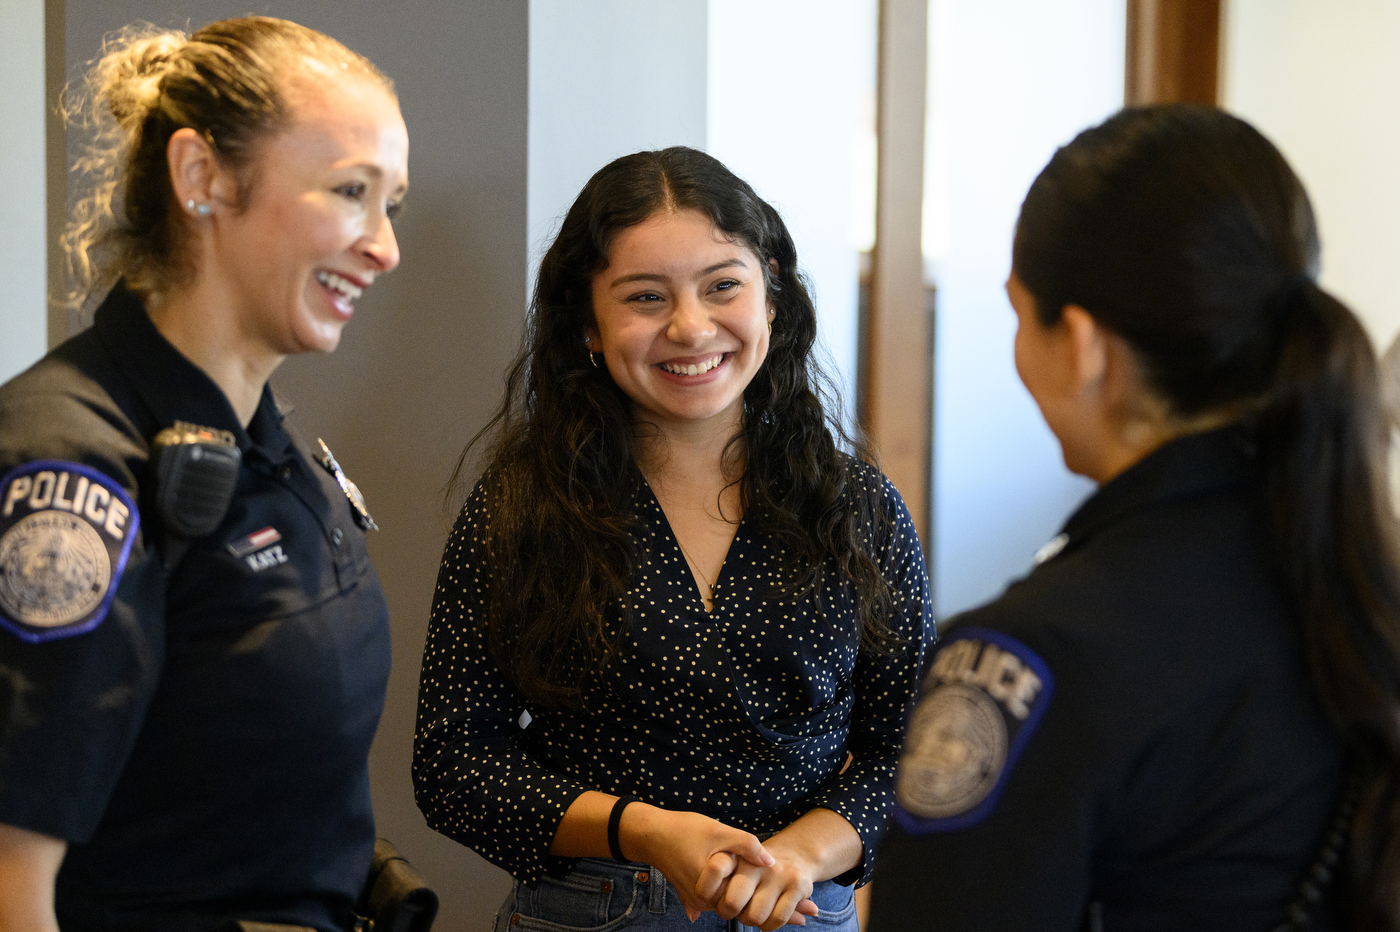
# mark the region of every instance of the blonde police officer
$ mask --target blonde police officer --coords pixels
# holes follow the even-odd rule
[[[375,839],[366,760],[388,682],[389,646],[386,602],[365,550],[368,513],[327,449],[310,447],[294,433],[267,386],[268,375],[290,353],[333,350],[361,292],[399,261],[390,219],[406,188],[407,137],[390,83],[369,62],[324,35],[289,22],[253,16],[215,23],[192,34],[131,32],[110,43],[90,76],[97,145],[68,239],[82,294],[103,295],[93,325],[0,389],[0,928],[212,930],[245,920],[321,930],[346,929],[369,868]]]

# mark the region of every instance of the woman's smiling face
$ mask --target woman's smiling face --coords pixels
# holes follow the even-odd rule
[[[773,313],[768,302],[761,260],[748,246],[730,239],[699,211],[667,209],[617,233],[608,251],[608,265],[592,279],[592,298],[595,326],[588,333],[590,351],[601,352],[611,376],[633,402],[633,419],[667,429],[713,424],[729,434],[739,427],[743,393],[766,357]]]
[[[289,125],[260,144],[248,169],[251,179],[247,203],[216,210],[212,262],[199,272],[213,275],[234,299],[245,338],[277,355],[334,350],[357,297],[380,275],[396,267],[400,256],[391,221],[407,188],[408,136],[396,102],[387,89],[371,78],[352,75],[316,80],[321,75],[309,74],[307,79],[289,78]]]

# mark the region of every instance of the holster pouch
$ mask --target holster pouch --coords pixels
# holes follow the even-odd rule
[[[429,932],[439,908],[439,899],[428,883],[397,850],[388,840],[381,838],[375,842],[370,873],[357,911],[371,920],[373,932]]]

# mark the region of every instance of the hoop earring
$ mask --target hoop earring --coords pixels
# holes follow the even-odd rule
[[[188,210],[199,217],[209,217],[212,213],[212,209],[210,205],[206,203],[197,203],[192,199],[188,199],[185,206]]]
[[[591,365],[596,369],[599,365],[597,360],[597,356],[602,354],[595,353],[591,351],[588,353]]]

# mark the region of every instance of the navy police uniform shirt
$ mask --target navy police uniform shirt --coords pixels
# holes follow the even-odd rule
[[[1105,485],[1078,510],[1029,576],[991,604],[953,619],[926,670],[898,770],[895,817],[874,876],[871,929],[889,930],[1264,930],[1278,924],[1317,850],[1340,785],[1341,746],[1313,694],[1298,641],[1297,620],[1275,563],[1257,463],[1244,430],[1228,428],[1172,441]]]
[[[83,929],[208,929],[231,917],[343,929],[367,873],[374,839],[366,758],[382,707],[389,667],[388,610],[346,495],[308,447],[289,433],[269,391],[245,431],[219,387],[159,335],[136,297],[119,286],[97,311],[94,326],[0,389],[0,822],[69,841],[57,885],[57,909],[64,932]],[[150,437],[180,421],[234,440],[243,455],[232,503],[216,531],[194,540],[168,573],[157,545],[169,538],[156,511]]]

